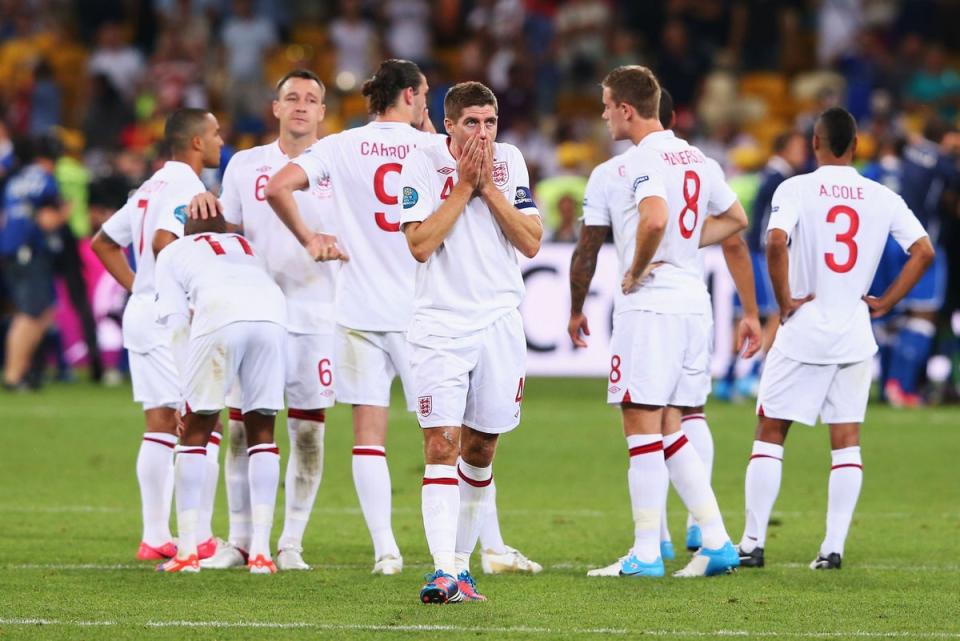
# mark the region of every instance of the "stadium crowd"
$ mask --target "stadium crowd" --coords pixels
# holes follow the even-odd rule
[[[232,153],[277,138],[270,106],[275,80],[294,67],[312,68],[327,84],[325,134],[363,123],[369,115],[359,87],[385,57],[417,61],[428,77],[430,118],[442,132],[443,97],[448,87],[463,80],[485,81],[500,97],[500,140],[515,144],[524,154],[549,241],[576,242],[587,175],[594,166],[626,147],[611,143],[601,121],[597,87],[607,70],[622,64],[647,64],[674,97],[677,132],[719,162],[752,219],[748,242],[759,257],[765,213],[779,180],[813,169],[807,141],[816,115],[831,105],[843,105],[859,120],[861,140],[856,159],[865,173],[902,194],[943,251],[930,292],[876,328],[882,343],[887,397],[901,406],[956,398],[960,294],[960,147],[956,132],[960,117],[960,51],[949,35],[960,18],[960,6],[944,0],[738,0],[565,0],[441,0],[340,1],[156,0],[152,2],[0,1],[0,178],[4,190],[0,258],[6,385],[39,386],[47,360],[56,356],[58,377],[70,379],[72,365],[86,361],[94,378],[114,379],[124,368],[118,335],[124,293],[85,270],[90,237],[167,155],[158,145],[166,118],[179,107],[208,108],[218,115],[225,143],[220,168],[204,171],[204,183],[215,192]],[[19,193],[27,178],[45,184],[32,206],[38,215],[18,218]],[[717,390],[730,398],[749,392],[751,372],[731,372]],[[68,321],[77,340],[65,336]]]

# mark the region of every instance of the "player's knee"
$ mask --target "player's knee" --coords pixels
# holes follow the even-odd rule
[[[761,417],[758,423],[756,433],[756,440],[781,445],[784,443],[790,426],[790,422],[765,417]]]
[[[460,451],[460,455],[462,459],[471,465],[479,467],[486,467],[491,465],[495,454],[497,439],[497,435],[484,434],[470,429],[465,429],[461,436]]]
[[[442,464],[453,465],[460,451],[460,444],[456,428],[441,427],[424,429],[425,441],[425,459],[427,464]]]

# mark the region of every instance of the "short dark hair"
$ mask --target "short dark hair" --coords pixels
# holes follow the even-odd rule
[[[660,85],[652,71],[646,67],[635,65],[616,67],[603,79],[602,86],[608,88],[615,103],[625,103],[633,106],[641,117],[646,119],[659,118],[661,91]]]
[[[661,92],[658,115],[661,126],[665,129],[671,129],[675,118],[674,113],[675,107],[673,98],[669,91],[661,87]]]
[[[794,138],[802,135],[799,131],[793,130],[789,130],[777,135],[774,140],[772,146],[774,154],[783,152]]]
[[[165,124],[164,138],[170,146],[171,152],[183,151],[188,148],[193,137],[202,134],[206,118],[211,113],[206,110],[198,108],[181,108],[169,116]]]
[[[302,68],[298,68],[290,71],[283,75],[276,84],[275,90],[278,94],[281,88],[289,79],[294,78],[309,80],[311,80],[317,83],[320,89],[322,98],[325,94],[325,85],[317,74],[310,70]]]
[[[401,92],[407,88],[417,89],[423,82],[423,75],[417,64],[409,60],[397,59],[387,59],[382,62],[374,75],[363,83],[361,89],[361,95],[367,99],[368,105],[368,111],[372,114],[383,114],[389,107],[395,103]]]
[[[444,107],[445,117],[455,122],[459,119],[464,109],[468,107],[491,105],[498,111],[498,101],[492,90],[482,83],[474,81],[469,81],[456,84],[448,90],[444,99]]]
[[[821,113],[818,119],[819,135],[823,138],[834,157],[841,157],[849,150],[856,136],[857,130],[856,122],[852,114],[842,107],[832,107]]]
[[[197,218],[188,218],[184,227],[184,236],[202,233],[225,233],[227,230],[225,218],[220,214],[214,211],[213,215],[205,219]]]

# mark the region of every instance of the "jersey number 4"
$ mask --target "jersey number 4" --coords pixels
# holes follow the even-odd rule
[[[827,267],[836,273],[847,273],[855,266],[858,256],[858,247],[854,239],[859,227],[859,215],[855,210],[845,205],[838,205],[833,207],[827,212],[826,223],[836,223],[841,214],[847,218],[847,230],[835,236],[836,242],[847,247],[847,256],[846,261],[842,263],[838,262],[836,254],[832,252],[826,252],[824,256]]]
[[[195,237],[195,243],[202,240],[207,242],[214,254],[219,255],[223,255],[227,253],[223,245],[218,240],[214,239],[209,235],[203,234]],[[233,236],[240,246],[245,254],[253,256],[254,254],[250,245],[246,239],[240,236]]]

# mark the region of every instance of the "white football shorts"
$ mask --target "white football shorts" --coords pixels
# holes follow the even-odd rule
[[[292,409],[310,410],[330,408],[335,404],[333,360],[333,336],[329,334],[302,334],[288,333],[286,341],[286,364],[285,389],[287,406]],[[240,408],[243,404],[243,397],[238,381],[233,382],[227,396],[227,405],[231,408]]]
[[[410,347],[405,332],[399,331],[378,332],[352,329],[337,324],[334,335],[335,371],[334,385],[337,401],[345,404],[389,407],[391,386],[395,377],[400,376],[408,411],[415,411],[413,385],[410,376]]]
[[[767,355],[761,376],[757,402],[757,415],[798,422],[808,425],[816,425],[818,416],[824,424],[849,423],[862,423],[865,417],[872,377],[872,358],[849,364],[809,364],[794,360],[784,355],[774,346]]]
[[[159,346],[147,352],[129,352],[129,364],[132,383],[134,401],[142,404],[144,410],[165,407],[175,409],[179,407],[181,402],[181,393],[179,380],[172,352],[167,346]]]
[[[491,434],[507,433],[519,424],[526,364],[526,342],[519,310],[513,310],[488,327],[465,337],[419,336],[411,331],[412,358],[411,365],[417,401],[416,410],[421,428],[465,425],[478,431]]]
[[[697,407],[705,403],[711,387],[709,370],[713,324],[710,316],[698,314],[663,314],[642,310],[632,310],[616,315],[611,342],[611,367],[608,383],[607,403],[612,404],[630,403],[657,406]]]
[[[243,399],[240,409],[244,413],[254,410],[279,411],[283,409],[283,396],[287,332],[282,326],[271,322],[241,321],[229,324],[213,332],[190,339],[190,353],[187,368],[185,397],[190,410],[196,412],[219,411],[226,406],[227,393],[234,381],[238,381]]]

